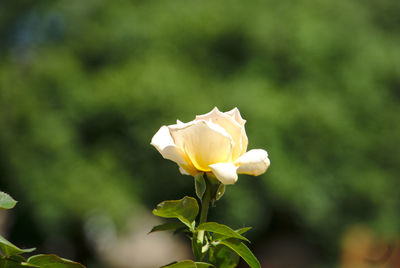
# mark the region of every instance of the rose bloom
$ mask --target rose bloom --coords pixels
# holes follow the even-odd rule
[[[195,176],[197,173],[202,172],[212,173],[222,184],[234,184],[238,178],[238,174],[248,174],[256,176],[263,174],[266,171],[270,164],[267,151],[260,149],[254,149],[247,152],[248,140],[244,126],[246,122],[241,116],[239,110],[235,108],[227,112],[221,112],[215,107],[212,111],[206,114],[196,116],[195,120],[185,123],[177,120],[177,124],[166,126],[162,126],[159,130],[153,137],[151,143],[161,154],[166,159],[172,160],[179,165],[179,169],[182,174]]]

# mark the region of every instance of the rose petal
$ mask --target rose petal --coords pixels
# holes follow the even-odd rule
[[[242,131],[240,140],[242,147],[242,148],[241,152],[239,156],[243,155],[247,150],[248,143],[248,139],[246,134],[244,126],[246,122],[247,121],[243,119],[237,107],[236,107],[231,110],[224,113],[230,116],[242,127]]]
[[[224,113],[227,114],[230,116],[238,123],[242,126],[244,126],[246,122],[246,120],[244,120],[241,116],[240,112],[237,107],[236,107],[231,110],[227,112]]]
[[[227,114],[220,112],[216,106],[212,111],[206,114],[196,116],[196,120],[203,120],[210,121],[220,126],[225,129],[232,138],[234,143],[232,153],[232,159],[234,160],[238,158],[242,153],[243,149],[242,140],[242,131],[244,131],[243,127],[231,116]],[[246,150],[244,148],[244,153]],[[247,143],[246,146],[247,149]]]
[[[244,126],[243,126],[241,134],[241,144],[242,149],[240,155],[241,157],[245,152],[246,154],[248,144],[248,140],[245,130]]]
[[[235,163],[238,167],[237,173],[246,174],[257,176],[262,174],[266,171],[270,164],[270,161],[268,157],[268,153],[264,150],[260,149],[254,149],[249,151],[236,160]]]
[[[152,145],[159,151],[163,158],[171,160],[175,162],[185,169],[186,172],[193,174],[195,170],[191,163],[185,156],[184,152],[179,148],[175,144],[172,138],[169,130],[167,126],[162,126],[159,130],[153,137],[151,141],[151,145]]]
[[[197,170],[204,171],[210,171],[209,165],[212,164],[222,162],[232,162],[231,155],[233,144],[231,136],[220,126],[204,120],[195,120],[188,123],[168,126],[171,134],[176,145],[184,151]]]
[[[233,184],[237,181],[238,177],[236,172],[237,168],[233,163],[216,163],[218,164],[213,164],[208,167],[210,167],[212,172],[221,183],[226,184]]]
[[[168,159],[173,161],[179,164],[180,163],[186,163],[183,151],[178,148],[175,144],[170,134],[168,127],[164,126],[162,126],[159,130],[153,137],[151,141],[151,145],[153,145],[161,154],[165,159]]]
[[[182,166],[179,166],[179,170],[182,175],[191,175],[193,174],[189,174]]]

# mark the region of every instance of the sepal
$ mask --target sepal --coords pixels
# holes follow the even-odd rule
[[[203,176],[203,173],[199,173],[194,176],[195,188],[196,194],[200,201],[201,200],[202,200],[204,194],[206,190],[206,182]]]

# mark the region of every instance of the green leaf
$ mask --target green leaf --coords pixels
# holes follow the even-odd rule
[[[205,180],[203,176],[203,173],[199,173],[194,176],[195,185],[195,189],[197,197],[201,200],[206,190],[206,184]]]
[[[186,225],[180,222],[170,222],[168,223],[167,223],[155,226],[152,229],[149,233],[149,234],[154,232],[163,231],[168,231],[172,230],[177,231],[175,230],[179,229],[183,227],[186,227]]]
[[[221,183],[218,188],[215,196],[215,200],[217,201],[224,195],[225,191],[225,185]]]
[[[27,261],[30,264],[36,265],[40,267],[41,268],[84,268],[86,267],[76,262],[61,258],[55,255],[51,254],[47,255],[41,254],[40,255],[36,255],[29,258]]]
[[[207,223],[200,224],[197,228],[197,230],[202,230],[206,231],[211,232],[225,236],[227,238],[235,238],[247,241],[249,242],[249,240],[233,230],[229,227],[225,225],[213,222],[205,222]]]
[[[0,267],[5,268],[18,268],[35,267],[39,267],[39,266],[27,264],[28,263],[23,262],[24,260],[21,256],[22,260],[20,260],[16,258],[6,258],[4,257],[0,259]]]
[[[0,249],[6,257],[8,257],[14,255],[31,252],[35,250],[35,248],[25,249],[21,249],[14,245],[10,242],[0,235]]]
[[[161,268],[202,268],[215,267],[211,264],[210,264],[202,262],[194,262],[191,260],[183,260],[185,261],[176,262],[172,264],[166,265],[168,266],[164,266]]]
[[[172,264],[165,266],[160,267],[162,268],[196,268],[196,264],[192,261],[190,260],[186,260],[184,261],[176,262]]]
[[[222,240],[221,239],[220,244],[222,244],[228,247],[238,254],[251,268],[261,268],[259,261],[257,259],[248,247],[244,244],[238,240],[234,239],[230,238],[232,239]]]
[[[250,230],[251,229],[253,228],[251,227],[245,227],[241,228],[234,231],[237,232],[239,234],[243,234]]]
[[[216,267],[213,265],[208,263],[200,262],[195,262],[196,266],[196,268],[201,268]]]
[[[199,211],[199,207],[197,202],[195,198],[186,196],[183,199],[177,200],[164,201],[157,205],[157,207],[153,211],[154,215],[166,218],[177,218],[186,225],[192,230],[194,230],[193,223]]]
[[[23,257],[19,255],[11,255],[13,256],[5,257],[5,259],[14,261],[19,263],[24,262],[27,260]]]
[[[229,248],[223,245],[220,244],[215,247],[210,248],[210,258],[209,260],[219,268],[232,268],[236,267],[240,260],[240,259],[239,255]]]
[[[4,192],[0,192],[0,209],[11,209],[16,205],[17,201],[12,198],[11,196]]]
[[[220,182],[212,173],[208,173],[207,176],[207,187],[210,187],[211,198],[211,202],[213,206],[217,200],[218,201],[223,195],[225,191],[225,185]]]
[[[235,232],[241,235],[245,233],[251,229],[253,228],[251,227],[242,227],[244,228],[240,228],[236,230],[235,231]],[[220,234],[214,233],[213,236],[213,241],[225,239],[230,238]]]

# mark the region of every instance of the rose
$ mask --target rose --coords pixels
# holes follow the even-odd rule
[[[206,114],[196,116],[195,120],[187,123],[183,123],[177,120],[177,124],[166,126],[162,126],[159,130],[153,137],[151,143],[161,154],[166,159],[172,160],[178,164],[182,174],[195,176],[198,172],[204,172],[213,173],[218,180],[224,184],[234,184],[238,179],[237,173],[257,176],[262,174],[266,171],[270,164],[267,151],[260,149],[254,149],[247,152],[248,138],[247,138],[244,126],[246,122],[241,116],[239,110],[235,108],[228,112],[222,113],[215,107],[212,111]]]

